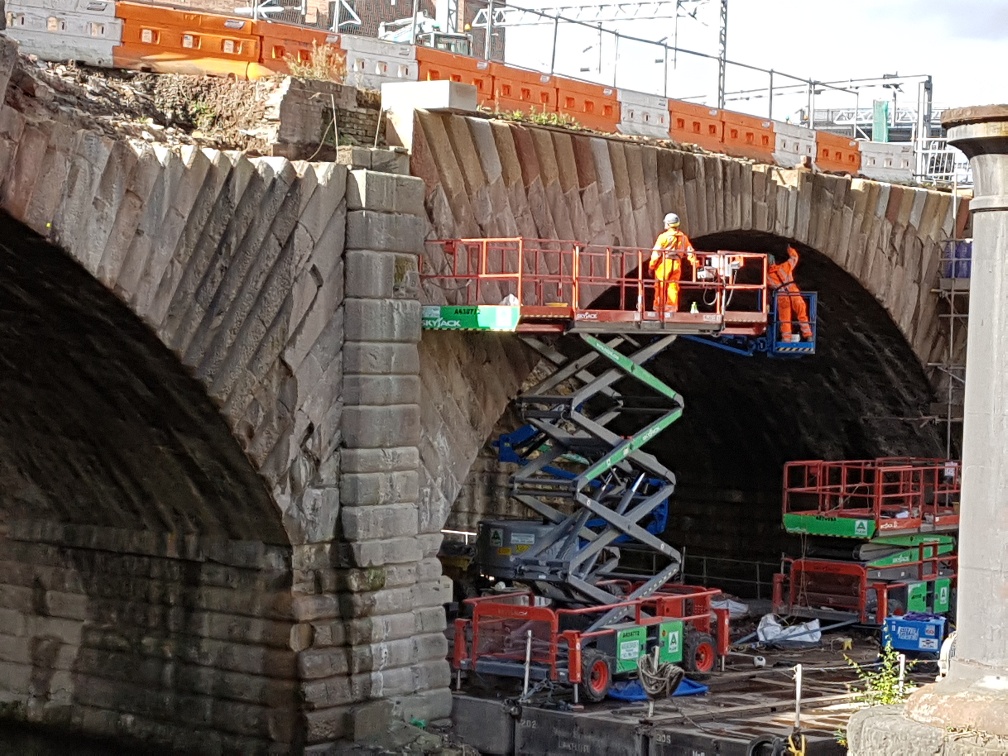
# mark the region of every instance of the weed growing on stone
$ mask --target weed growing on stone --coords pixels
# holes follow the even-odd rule
[[[346,76],[346,64],[345,57],[341,55],[336,47],[327,44],[319,45],[313,40],[311,53],[306,61],[302,61],[290,55],[285,58],[292,77],[303,79],[329,81],[343,83]]]
[[[558,126],[572,128],[582,128],[577,120],[571,116],[566,114],[553,112],[547,112],[545,108],[541,111],[535,111],[534,106],[529,114],[518,110],[508,113],[503,114],[513,120],[533,123],[539,125]]]

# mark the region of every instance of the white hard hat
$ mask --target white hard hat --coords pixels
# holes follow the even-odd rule
[[[664,225],[667,227],[680,225],[680,219],[678,215],[674,213],[667,213],[664,218]]]

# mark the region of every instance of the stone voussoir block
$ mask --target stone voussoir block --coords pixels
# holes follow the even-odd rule
[[[419,352],[415,343],[367,343],[352,342],[344,344],[343,357],[345,374],[382,375],[419,375],[420,367]]]
[[[317,543],[331,540],[335,535],[340,505],[340,490],[334,487],[323,488],[313,487],[304,490],[284,512],[284,521],[287,531],[291,537],[306,543]]]
[[[415,505],[405,504],[345,507],[341,514],[344,538],[353,541],[364,541],[415,535],[417,527],[417,514]]]
[[[346,237],[346,248],[422,254],[427,228],[427,220],[416,215],[385,213],[368,210],[356,210],[347,213]]]
[[[349,211],[366,210],[388,213],[400,213],[425,217],[424,200],[426,188],[422,178],[390,173],[383,173],[372,170],[352,170],[347,181],[347,206]]]
[[[372,449],[345,449],[341,456],[341,473],[366,473],[404,471],[414,471],[418,469],[419,463],[419,451],[415,446]]]
[[[419,443],[420,433],[420,410],[418,405],[393,405],[391,406],[350,406],[344,408],[342,419],[344,443],[349,448],[378,449],[406,444],[415,445]]]
[[[346,298],[344,302],[344,333],[346,342],[399,343],[418,343],[421,335],[421,310],[419,302],[415,300],[404,300]]]
[[[421,392],[420,376],[390,375],[386,376],[364,375],[345,375],[343,381],[343,401],[349,405],[378,405],[419,403]]]
[[[419,492],[419,475],[416,470],[385,473],[381,472],[371,473],[343,473],[340,483],[340,497],[345,507],[354,507],[406,503],[415,503]],[[414,528],[416,522],[414,517]]]

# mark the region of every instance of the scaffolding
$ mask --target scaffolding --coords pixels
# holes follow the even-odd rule
[[[928,363],[929,367],[938,370],[942,376],[943,399],[932,404],[931,413],[945,428],[946,456],[952,458],[954,428],[962,423],[963,417],[965,378],[965,334],[967,326],[972,254],[972,239],[968,238],[947,239],[942,245],[939,284],[932,292],[939,296],[944,305],[939,315],[946,338],[945,351],[940,360]]]

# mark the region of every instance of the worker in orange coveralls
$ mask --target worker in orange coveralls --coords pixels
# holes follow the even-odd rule
[[[799,259],[797,251],[789,244],[788,249],[788,259],[778,263],[774,254],[768,254],[768,265],[767,282],[770,289],[776,296],[778,317],[781,333],[781,340],[787,342],[792,340],[792,323],[797,320],[802,340],[812,341],[812,331],[809,323],[806,303],[793,277],[794,271]]]
[[[679,296],[679,282],[682,271],[682,259],[685,255],[692,263],[697,264],[693,247],[688,237],[679,229],[680,223],[679,215],[669,212],[664,219],[665,230],[656,238],[649,264],[649,272],[654,273],[655,281],[654,311],[660,313],[664,310],[673,314],[678,310]]]

